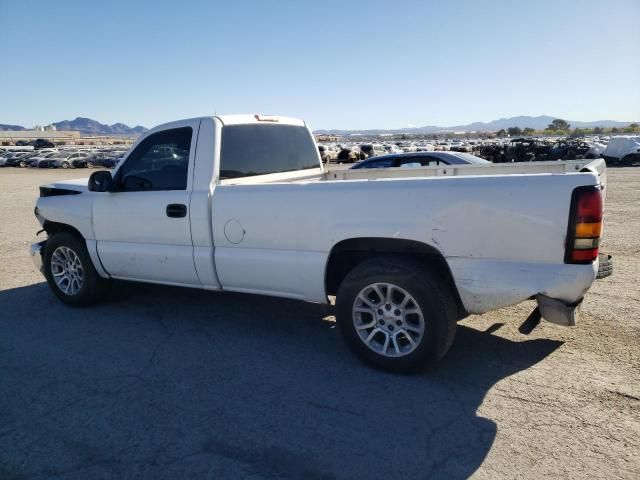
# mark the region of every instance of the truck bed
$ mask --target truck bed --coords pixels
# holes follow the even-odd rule
[[[427,167],[409,168],[349,169],[334,170],[330,169],[323,175],[323,180],[342,180],[399,178],[453,176],[486,175],[542,174],[553,174],[576,173],[587,169],[601,174],[606,172],[604,160],[600,159],[592,160],[582,160],[506,163],[483,165],[443,165]]]
[[[518,175],[549,174],[571,174],[590,171],[599,175],[601,184],[606,186],[606,164],[603,159],[584,159],[580,160],[509,163],[482,165],[446,165],[411,168],[339,169],[329,167],[323,170],[315,169],[303,171],[289,172],[226,180],[220,181],[222,185],[268,183],[287,183],[291,182],[376,180],[441,177]]]

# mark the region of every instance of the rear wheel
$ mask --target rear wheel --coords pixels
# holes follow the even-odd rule
[[[342,282],[336,299],[337,321],[341,332],[351,350],[364,361],[376,367],[395,372],[404,372],[433,366],[444,356],[453,341],[456,327],[456,310],[452,295],[427,268],[421,267],[402,257],[389,256],[376,258],[362,263],[353,269]]]
[[[94,163],[91,161],[89,161],[86,163],[86,167],[89,168],[94,168]]]
[[[63,169],[68,169],[70,166],[69,162],[65,161],[63,161],[61,165]]]
[[[99,276],[92,263],[84,241],[76,236],[65,232],[53,234],[47,241],[43,259],[44,275],[53,293],[64,303],[74,306],[84,306],[94,303],[106,293],[109,282]]]

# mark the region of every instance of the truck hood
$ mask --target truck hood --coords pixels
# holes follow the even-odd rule
[[[71,191],[84,192],[88,190],[88,177],[86,178],[59,181],[44,185],[41,186],[47,189],[64,190]]]

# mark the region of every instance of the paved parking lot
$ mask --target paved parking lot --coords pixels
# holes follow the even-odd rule
[[[26,251],[38,227],[32,212],[38,185],[50,180],[88,175],[86,171],[0,169],[0,479],[45,478],[83,479],[92,478],[449,478],[640,478],[640,169],[610,169],[604,246],[615,256],[615,275],[597,283],[585,300],[581,322],[574,330],[543,324],[527,337],[516,329],[534,307],[529,303],[462,321],[453,348],[435,372],[411,376],[389,375],[362,366],[340,343],[330,307],[264,297],[118,283],[105,303],[89,309],[71,309],[58,302],[32,267]]]

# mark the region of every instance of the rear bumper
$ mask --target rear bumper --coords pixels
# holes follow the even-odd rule
[[[480,314],[519,303],[525,300],[542,296],[559,301],[567,305],[576,305],[585,295],[594,281],[598,270],[598,262],[587,264],[550,264],[526,262],[460,258],[449,257],[447,260],[461,299],[466,311],[472,314]]]
[[[551,298],[541,294],[537,294],[536,298],[541,315],[544,319],[557,325],[566,326],[575,326],[577,322],[577,316],[582,299],[573,304],[568,304],[560,300]]]
[[[44,247],[47,241],[43,241],[30,245],[30,255],[35,267],[43,274],[43,261]]]

